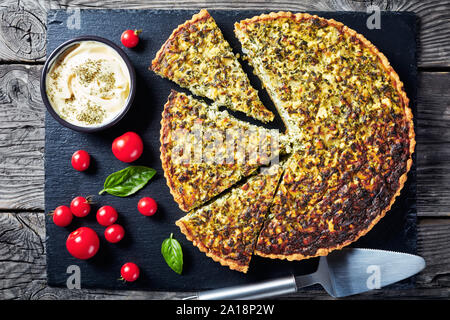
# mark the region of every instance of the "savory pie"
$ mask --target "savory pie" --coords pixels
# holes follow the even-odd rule
[[[266,168],[256,175],[249,178],[245,183],[206,205],[188,214],[176,222],[188,239],[203,252],[214,260],[231,269],[243,272],[247,272],[259,232],[265,220],[268,209],[273,199],[282,171],[282,165],[274,164],[270,168]]]
[[[270,258],[297,260],[324,255],[348,245],[367,233],[389,210],[403,187],[412,164],[415,141],[412,114],[402,83],[384,55],[363,36],[339,22],[301,13],[278,12],[265,14],[235,23],[235,33],[241,44],[245,56],[266,89],[286,126],[286,135],[292,147],[269,208],[269,213],[254,244],[245,248],[253,248],[255,254]],[[195,221],[195,236],[183,224],[177,223],[185,234],[200,248],[218,261],[228,261],[229,257],[241,256],[242,248],[233,240],[234,248],[229,242],[229,230],[240,229],[239,221],[222,219],[228,197],[238,197],[240,192],[245,199],[245,192],[238,187],[227,193],[222,193],[245,176],[255,172],[260,164],[244,170],[245,166],[231,169],[233,179],[218,174],[220,166],[204,168],[215,176],[214,184],[222,186],[220,199],[191,213],[180,221]],[[165,164],[164,169],[170,178],[194,179],[195,175],[185,171],[179,174],[173,166]],[[233,218],[251,207],[250,203],[243,205],[237,200]],[[192,184],[187,194],[198,194],[202,192],[201,184]],[[199,207],[205,201],[197,199],[184,208]],[[162,133],[163,145],[169,145],[172,140]],[[178,114],[177,122],[183,122],[187,115]],[[171,118],[163,114],[163,121],[171,122]],[[248,201],[259,201],[257,197]],[[237,154],[236,161],[243,155]]]
[[[259,98],[258,93],[251,85],[237,58],[234,54],[229,44],[224,38],[214,19],[210,15],[207,10],[201,10],[200,12],[174,30],[171,35],[158,52],[151,65],[151,69],[161,76],[167,78],[188,89],[196,95],[208,98],[223,106],[239,111],[264,122],[273,121],[274,114],[264,107]]]
[[[261,166],[277,160],[279,148],[278,141],[278,130],[268,130],[231,117],[226,111],[220,111],[216,108],[183,93],[172,91],[164,108],[161,123],[161,156],[162,164],[169,188],[175,200],[183,211],[188,211],[206,202],[254,172]]]
[[[294,137],[298,147],[285,173],[271,211],[271,218],[266,224],[259,237],[256,249],[257,254],[268,257],[295,260],[322,255],[349,244],[368,232],[388,211],[405,183],[412,161],[411,156],[415,146],[412,115],[402,83],[384,55],[364,37],[341,23],[307,14],[297,14],[278,12],[251,18],[235,24],[235,32],[249,61],[265,86],[287,127]]]

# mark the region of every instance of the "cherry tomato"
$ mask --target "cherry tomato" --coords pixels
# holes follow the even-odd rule
[[[96,218],[99,224],[103,226],[109,226],[115,223],[118,217],[118,213],[117,212],[113,207],[106,205],[107,206],[103,206],[97,211]]]
[[[90,204],[89,200],[81,196],[79,196],[74,198],[71,202],[70,207],[71,212],[77,217],[83,217],[87,216],[90,212],[91,207]]]
[[[121,41],[124,46],[128,48],[132,48],[136,46],[139,42],[139,34],[143,31],[141,30],[127,30],[123,32],[121,36]]]
[[[91,258],[96,254],[99,248],[99,238],[94,230],[90,228],[86,227],[81,227],[71,233],[70,233],[66,241],[66,247],[69,252],[73,257],[84,260]]]
[[[157,210],[157,205],[156,201],[152,198],[148,197],[143,197],[145,198],[140,199],[138,203],[138,211],[142,214],[146,216],[150,216],[154,215]]]
[[[72,213],[68,207],[66,206],[59,206],[54,210],[53,215],[53,221],[57,226],[64,227],[68,226],[72,221],[73,218]]]
[[[135,264],[131,262],[128,262],[123,265],[121,269],[121,275],[122,279],[126,281],[131,282],[136,281],[139,276],[140,271],[138,266]]]
[[[107,241],[112,243],[116,243],[120,241],[124,236],[125,232],[123,227],[121,225],[117,224],[113,224],[106,228],[104,235]]]
[[[143,144],[142,140],[139,135],[134,132],[129,131],[120,136],[113,141],[112,147],[112,151],[116,158],[121,161],[129,163],[134,161],[138,159],[141,155],[143,151]]]
[[[78,171],[84,171],[89,168],[90,162],[90,156],[86,151],[82,150],[78,150],[72,155],[71,162],[73,168]]]

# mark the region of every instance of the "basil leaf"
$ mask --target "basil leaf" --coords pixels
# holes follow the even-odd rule
[[[101,194],[106,192],[112,195],[121,197],[125,197],[130,195],[136,192],[145,186],[151,178],[155,175],[156,171],[151,168],[143,166],[131,166],[124,169],[111,174],[106,179],[104,183],[104,188],[98,193]]]
[[[162,243],[161,252],[166,262],[172,270],[179,274],[183,273],[182,272],[183,264],[183,256],[182,249],[180,244],[177,240],[173,238],[173,234],[171,234],[169,238],[165,239]]]

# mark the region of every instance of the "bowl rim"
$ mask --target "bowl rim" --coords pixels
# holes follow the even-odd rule
[[[41,96],[47,110],[53,117],[57,121],[64,126],[76,131],[89,133],[96,132],[110,128],[119,122],[131,108],[136,92],[136,76],[134,68],[127,54],[117,45],[113,42],[105,38],[91,35],[83,35],[71,39],[64,42],[54,49],[47,58],[42,70],[40,80],[40,86]],[[54,109],[49,100],[46,91],[46,78],[51,64],[62,54],[73,45],[85,41],[97,41],[109,46],[118,53],[126,64],[130,77],[130,92],[125,106],[118,115],[106,124],[93,127],[87,127],[79,126],[62,119]]]

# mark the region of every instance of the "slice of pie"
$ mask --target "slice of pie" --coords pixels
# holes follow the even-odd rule
[[[162,116],[160,137],[161,143],[161,160],[168,186],[175,200],[183,211],[188,211],[201,205],[246,177],[252,174],[261,166],[277,160],[279,153],[278,130],[270,130],[241,121],[232,117],[225,111],[220,111],[216,108],[185,94],[172,91],[164,108]]]
[[[338,22],[306,14],[294,14],[287,12],[278,12],[251,18],[235,24],[235,32],[250,63],[268,91],[296,146],[270,211],[270,216],[261,233],[256,248],[256,253],[265,257],[295,260],[322,255],[349,244],[368,232],[389,210],[403,187],[412,164],[412,155],[415,143],[412,115],[402,83],[384,55],[372,44],[360,34]]]
[[[203,207],[190,213],[176,222],[179,227],[189,240],[203,252],[214,260],[231,269],[243,272],[247,272],[258,234],[265,220],[268,209],[273,199],[282,171],[282,166],[277,164],[264,169],[258,174],[249,178],[243,185],[234,189]]]
[[[252,87],[237,58],[234,54],[229,43],[225,40],[221,31],[214,20],[209,14],[207,10],[202,10],[176,29],[158,52],[151,65],[150,69],[163,77],[171,80],[183,87],[188,89],[196,95],[208,98],[223,106],[227,107],[233,110],[240,111],[256,119],[266,122],[273,121],[274,114],[264,107],[259,98],[256,90]]]

